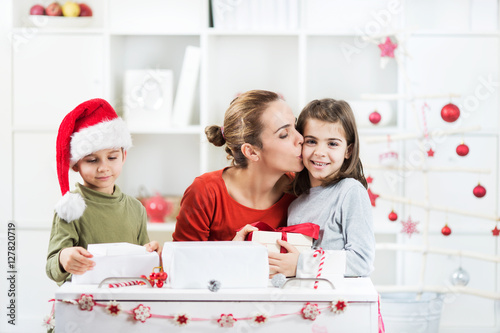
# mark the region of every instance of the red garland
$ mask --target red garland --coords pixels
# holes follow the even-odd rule
[[[83,311],[92,311],[95,306],[103,307],[109,315],[116,316],[122,312],[132,315],[134,320],[144,323],[148,318],[159,318],[172,319],[176,325],[185,326],[192,321],[211,321],[214,319],[206,318],[192,318],[184,313],[173,316],[152,314],[149,306],[140,304],[131,310],[122,310],[121,304],[113,300],[108,302],[107,304],[95,302],[92,295],[81,294],[79,299],[74,300],[56,299],[52,299],[48,302],[59,302],[76,305]],[[321,314],[321,310],[329,309],[333,312],[338,314],[346,311],[348,301],[340,299],[330,303],[328,307],[319,308],[318,304],[306,303],[299,312],[278,314],[271,316],[261,313],[256,314],[252,317],[235,318],[232,314],[222,314],[216,323],[221,327],[233,327],[238,320],[251,320],[257,324],[262,324],[267,323],[270,318],[278,318],[287,316],[300,315],[305,319],[310,320],[315,320],[317,316]],[[53,313],[44,318],[45,325],[49,326],[53,318]]]
[[[179,326],[185,326],[189,323],[191,318],[188,315],[183,313],[184,314],[179,314],[175,316],[175,324]]]
[[[134,315],[134,320],[139,321],[141,321],[143,324],[148,318],[152,317],[152,314],[150,312],[150,307],[146,306],[142,305],[144,304],[139,304],[137,307],[132,310],[132,311]]]
[[[318,304],[313,304],[308,302],[305,305],[301,310],[302,315],[304,319],[308,319],[314,321],[319,314],[321,314],[321,312],[319,309]]]
[[[108,302],[107,304],[95,302],[92,295],[82,294],[79,299],[73,300],[67,300],[55,299],[49,300],[54,302],[58,301],[68,304],[78,305],[81,310],[92,311],[94,306],[103,307],[107,313],[113,316],[117,316],[121,312],[127,313],[132,315],[134,320],[144,322],[150,318],[159,318],[172,319],[176,325],[184,326],[193,321],[211,321],[214,319],[206,318],[192,318],[184,313],[178,314],[174,316],[151,314],[151,307],[140,304],[132,310],[122,310],[121,304],[113,300]],[[306,303],[302,309],[298,312],[285,314],[278,314],[271,316],[261,313],[256,314],[252,317],[235,318],[232,314],[222,314],[216,323],[221,327],[233,327],[236,322],[240,320],[251,320],[257,324],[264,324],[271,318],[276,318],[295,315],[300,315],[307,320],[315,320],[317,316],[321,314],[321,310],[330,309],[330,311],[339,314],[345,312],[347,307],[348,301],[341,299],[330,302],[328,307],[319,308],[318,304]],[[45,325],[49,326],[53,320],[53,313],[44,319]]]
[[[237,321],[232,314],[221,314],[220,318],[217,321],[221,327],[233,327],[235,323]]]
[[[90,295],[82,294],[78,300],[77,300],[80,310],[84,311],[87,310],[87,311],[91,311],[93,310],[93,306],[96,304],[93,299],[93,295]]]
[[[339,314],[345,312],[347,307],[348,302],[342,299],[340,299],[335,302],[332,302],[331,305],[331,311],[337,314]]]

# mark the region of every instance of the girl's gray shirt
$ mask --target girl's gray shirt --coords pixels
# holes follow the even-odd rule
[[[320,226],[320,239],[315,242],[314,246],[323,248],[323,250],[346,250],[346,271],[345,276],[369,276],[373,269],[373,263],[375,255],[375,239],[373,230],[372,207],[367,191],[360,182],[352,178],[346,178],[333,185],[326,187],[320,186],[312,188],[308,194],[304,193],[292,202],[288,209],[288,225],[293,225],[310,222]],[[299,259],[299,266],[304,261]],[[303,268],[297,267],[297,272]]]

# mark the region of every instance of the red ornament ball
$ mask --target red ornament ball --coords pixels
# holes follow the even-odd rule
[[[466,144],[462,143],[456,147],[456,153],[460,156],[466,156],[469,152],[469,148]]]
[[[447,225],[446,223],[445,226],[441,229],[441,233],[445,236],[449,236],[451,234],[451,230]]]
[[[381,120],[381,115],[376,110],[369,115],[369,121],[374,124],[378,124]]]
[[[396,213],[392,210],[390,214],[388,215],[388,219],[391,221],[395,221],[399,218],[398,217],[397,213]]]
[[[455,105],[451,103],[449,103],[443,107],[441,111],[441,118],[447,122],[452,122],[456,121],[459,117],[460,116],[460,112],[459,108]]]
[[[481,198],[485,196],[486,194],[486,190],[482,185],[478,184],[473,190],[473,193],[476,197]]]

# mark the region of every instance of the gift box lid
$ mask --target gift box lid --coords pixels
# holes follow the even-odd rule
[[[148,253],[144,246],[123,242],[117,243],[108,243],[92,244],[88,244],[87,250],[95,256],[101,256],[107,255],[105,256],[126,255],[140,255]]]
[[[252,234],[252,241],[267,244],[276,244],[276,240],[282,239],[282,232],[266,231],[254,231]],[[286,241],[291,244],[295,246],[312,246],[312,237],[308,236],[298,233],[286,233]]]

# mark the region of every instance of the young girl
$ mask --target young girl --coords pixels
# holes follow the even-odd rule
[[[359,140],[354,115],[348,103],[341,100],[323,99],[311,101],[302,111],[297,121],[297,129],[304,137],[302,152],[304,170],[297,174],[293,184],[293,192],[300,196],[290,204],[288,212],[288,225],[311,222],[319,225],[322,236],[314,245],[325,250],[346,250],[346,276],[367,276],[372,272],[375,249],[375,243],[372,223],[371,206],[366,189],[367,185],[359,155]],[[298,260],[297,272],[302,271],[301,263],[304,260]],[[295,251],[291,251],[290,256],[298,256]]]

